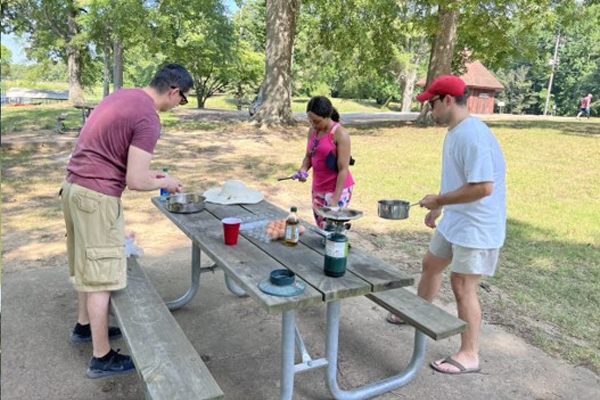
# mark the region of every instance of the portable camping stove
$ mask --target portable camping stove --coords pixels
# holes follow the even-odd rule
[[[348,239],[344,232],[349,228],[349,221],[361,218],[364,214],[360,211],[345,208],[343,209],[327,207],[322,207],[317,210],[318,214],[327,219],[328,227],[332,227],[331,232],[326,236],[325,249],[324,271],[327,276],[338,277],[345,275],[349,246]]]

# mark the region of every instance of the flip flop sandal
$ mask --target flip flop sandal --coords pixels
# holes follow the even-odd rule
[[[407,323],[399,317],[394,314],[390,312],[387,316],[386,318],[387,322],[392,324],[399,325],[403,325]]]
[[[448,356],[449,357],[444,358],[441,362],[437,363],[435,361],[431,362],[430,366],[435,370],[441,373],[455,375],[470,373],[475,373],[480,372],[481,368],[477,367],[478,368],[466,368],[460,363]],[[443,364],[448,364],[452,365],[458,369],[458,371],[452,370],[446,370],[439,367]]]

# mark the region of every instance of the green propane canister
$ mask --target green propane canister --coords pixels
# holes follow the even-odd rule
[[[340,233],[334,233],[327,236],[324,263],[324,271],[325,275],[333,277],[340,277],[344,275],[346,271],[348,252],[349,247],[348,238],[344,235]]]

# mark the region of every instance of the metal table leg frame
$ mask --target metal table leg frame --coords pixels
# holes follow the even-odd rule
[[[225,282],[227,287],[231,293],[239,297],[244,297],[248,296],[244,290],[236,284],[234,280],[228,276],[226,272],[225,274]]]
[[[280,400],[291,400],[293,395],[294,378],[295,336],[295,310],[292,309],[284,312],[282,318],[282,333],[281,356],[281,381]]]
[[[295,373],[302,372],[310,370],[327,366],[328,362],[326,358],[313,359],[308,352],[301,336],[296,325],[295,326],[295,337],[296,345],[301,355],[302,359],[302,363],[294,365],[294,369]]]
[[[282,334],[281,357],[281,381],[280,400],[291,400],[293,396],[294,380],[295,373],[323,367],[327,365],[327,360],[323,359],[312,360],[308,354],[295,324],[295,310],[288,310],[283,313],[282,320]],[[295,364],[295,345],[296,343],[302,354],[304,363]]]
[[[390,391],[405,385],[415,378],[423,363],[425,357],[427,338],[422,332],[415,330],[414,344],[412,357],[406,368],[398,375],[349,391],[345,391],[339,388],[337,380],[337,369],[338,351],[340,308],[340,301],[333,301],[328,303],[327,314],[327,326],[326,357],[329,362],[327,370],[327,384],[330,391],[334,398],[340,400],[355,400],[371,398]]]
[[[200,273],[201,273],[200,262],[201,254],[200,247],[195,243],[193,243],[192,248],[191,275],[191,283],[190,287],[187,292],[181,297],[177,299],[172,301],[166,302],[167,307],[172,311],[180,308],[188,303],[193,299],[197,292],[199,287]]]
[[[312,359],[306,348],[306,347],[300,334],[296,325],[295,326],[295,337],[296,345],[300,353],[301,353],[302,361],[304,363],[311,361]]]

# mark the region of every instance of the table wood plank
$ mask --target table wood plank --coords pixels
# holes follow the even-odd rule
[[[414,279],[396,267],[394,267],[375,257],[367,254],[356,247],[352,246],[349,251],[347,270],[364,280],[370,283],[372,292],[386,290],[413,285]],[[325,250],[322,241],[323,237],[309,229],[312,225],[304,221],[300,221],[307,229],[305,234],[301,236],[301,242],[314,250],[323,256]],[[266,201],[252,205],[245,205],[242,207],[250,210],[255,213],[282,215],[283,219],[287,215],[278,207]]]
[[[338,278],[327,277],[323,271],[324,256],[315,252],[310,248],[302,244],[292,247],[285,246],[282,241],[275,241],[266,243],[242,233],[245,238],[303,279],[316,289],[323,293],[324,300],[328,301],[367,294],[372,291],[371,284],[350,273]],[[204,208],[218,218],[222,218],[236,216],[241,217],[248,215],[250,211],[234,207],[207,203]]]
[[[153,203],[170,219],[215,262],[250,296],[256,300],[262,308],[271,313],[306,307],[323,303],[323,294],[306,282],[307,289],[300,295],[292,297],[281,297],[265,294],[258,287],[258,283],[263,279],[267,279],[271,271],[285,267],[242,236],[240,238],[237,246],[228,246],[224,244],[222,224],[219,219],[207,211],[191,214],[176,214],[168,212],[164,207],[164,201],[159,198],[153,198]],[[236,207],[239,213],[248,212],[237,206],[231,206],[233,211]]]

